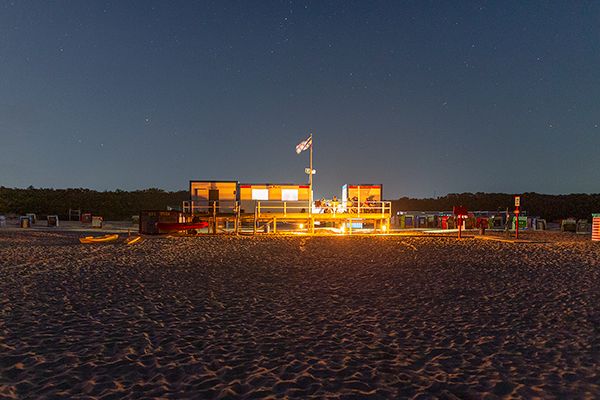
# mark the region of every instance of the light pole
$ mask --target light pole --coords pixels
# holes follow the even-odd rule
[[[313,151],[312,132],[310,135],[309,164],[309,215],[312,216],[313,196],[313,176],[314,172],[313,167]]]
[[[313,151],[312,138],[314,134],[310,133],[309,137],[305,140],[299,143],[296,147],[296,153],[299,154],[303,151],[309,149],[309,168],[305,168],[305,172],[309,175],[309,212],[308,214],[311,227],[311,232],[314,233],[314,225],[312,216],[313,194],[313,176],[315,172],[313,168]]]

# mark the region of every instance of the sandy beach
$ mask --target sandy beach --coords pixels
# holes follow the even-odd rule
[[[79,245],[77,233],[25,232],[0,230],[0,398],[29,399],[81,398],[113,399],[118,398],[331,398],[335,399],[440,398],[600,398],[600,244],[571,234],[544,234],[545,244],[518,244],[468,239],[460,241],[441,237],[172,237],[148,238],[133,246],[118,244]]]

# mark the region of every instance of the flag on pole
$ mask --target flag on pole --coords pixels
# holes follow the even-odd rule
[[[309,136],[307,139],[299,143],[296,147],[296,153],[299,154],[303,151],[307,150],[308,149],[312,146],[312,136]]]

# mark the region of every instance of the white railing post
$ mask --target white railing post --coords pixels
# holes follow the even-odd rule
[[[256,234],[257,227],[257,223],[258,215],[257,216],[258,210],[258,205],[255,205],[255,209],[253,223],[253,234]]]

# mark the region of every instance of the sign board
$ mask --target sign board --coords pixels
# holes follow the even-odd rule
[[[514,197],[515,205],[514,203],[515,207],[519,207],[520,205],[520,196],[516,196]]]
[[[467,215],[468,213],[468,211],[466,207],[462,206],[454,206],[453,209],[453,214],[456,215]]]

